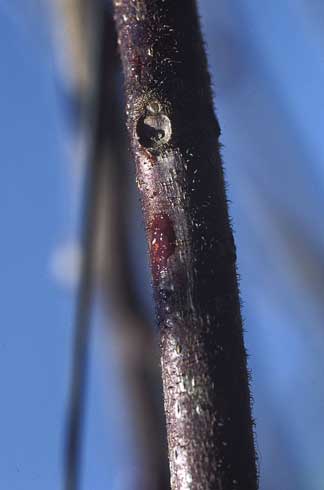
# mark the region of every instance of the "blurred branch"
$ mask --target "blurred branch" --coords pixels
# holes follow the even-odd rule
[[[53,0],[53,11],[56,17],[56,23],[55,34],[58,39],[58,43],[61,49],[59,53],[64,62],[65,75],[67,79],[72,78],[72,88],[79,98],[83,99],[88,99],[90,93],[94,88],[95,81],[97,76],[96,64],[98,60],[98,50],[100,46],[100,26],[101,20],[99,16],[101,0]]]
[[[80,454],[80,437],[84,399],[84,385],[86,377],[86,350],[89,339],[91,293],[95,282],[99,287],[113,317],[114,335],[122,356],[122,368],[128,392],[132,424],[135,429],[136,444],[142,477],[142,483],[139,490],[165,490],[169,488],[169,479],[165,438],[163,430],[162,413],[158,403],[161,381],[158,374],[152,330],[142,309],[135,290],[133,274],[129,263],[128,226],[131,205],[128,186],[129,170],[126,165],[128,156],[122,122],[119,82],[120,71],[116,48],[115,28],[110,11],[100,2],[93,2],[92,7],[96,12],[90,12],[88,27],[83,17],[89,9],[90,3],[73,0],[66,1],[60,0],[71,37],[76,73],[75,89],[79,94],[84,111],[85,123],[90,129],[90,150],[88,156],[88,176],[86,180],[87,190],[85,200],[83,249],[84,259],[79,291],[76,322],[76,332],[69,426],[69,441],[67,449],[67,490],[75,490],[78,486],[78,478]],[[91,49],[98,55],[94,81],[89,78],[94,72],[90,69]],[[89,29],[96,33],[98,46],[91,39],[90,46],[83,40],[90,38]],[[99,24],[94,25],[93,19],[97,19]]]
[[[102,137],[102,112],[101,101],[104,88],[102,70],[102,58],[99,48],[102,43],[102,34],[104,26],[100,19],[97,29],[97,48],[92,51],[94,72],[86,91],[80,94],[81,104],[84,108],[85,125],[87,129],[89,140],[86,161],[86,172],[84,180],[83,212],[82,217],[81,244],[82,254],[81,271],[76,300],[75,332],[70,393],[70,402],[67,421],[67,432],[65,468],[65,476],[64,480],[65,490],[75,490],[79,488],[81,447],[83,419],[85,403],[88,353],[90,336],[91,312],[94,285],[93,278],[93,269],[95,258],[95,252],[98,210],[98,190],[102,172],[102,163],[99,157]],[[69,10],[68,20],[73,19],[73,11]],[[78,4],[73,2],[76,9],[74,13],[78,13]],[[88,52],[89,58],[84,62],[89,68],[90,64],[85,63],[91,58]],[[73,39],[71,44],[77,44],[77,40]],[[97,3],[93,3],[94,9]],[[85,3],[81,2],[83,8]]]
[[[130,168],[128,164],[128,156],[126,134],[120,94],[121,70],[119,58],[117,54],[117,39],[115,39],[115,28],[112,16],[107,11],[103,39],[103,64],[106,70],[104,86],[105,94],[101,100],[104,107],[102,127],[103,129],[101,153],[100,157],[103,162],[103,173],[98,191],[99,196],[97,246],[96,277],[112,318],[111,322],[114,334],[114,341],[119,347],[119,352],[122,362],[122,372],[128,392],[128,399],[138,458],[142,476],[139,490],[166,490],[169,486],[169,478],[166,447],[166,438],[164,432],[163,413],[160,406],[162,389],[158,368],[157,355],[152,328],[142,307],[138,293],[135,288],[134,274],[130,265],[129,227],[132,205],[130,187]]]
[[[218,123],[214,116],[209,77],[194,0],[183,3],[160,0],[114,0],[118,35],[125,79],[129,137],[136,164],[137,180],[141,196],[150,254],[157,319],[160,330],[162,369],[168,437],[172,490],[198,489],[252,490],[257,488],[256,468],[248,381],[236,271],[236,254],[228,214],[218,139],[220,132]]]

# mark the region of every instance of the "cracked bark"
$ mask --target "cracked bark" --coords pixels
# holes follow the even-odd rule
[[[125,80],[129,138],[136,165],[137,181],[140,193],[150,254],[157,322],[159,330],[172,489],[253,490],[257,488],[257,479],[248,380],[236,270],[236,255],[227,206],[222,165],[218,141],[220,130],[213,109],[209,75],[194,1],[136,0],[114,0],[116,22]]]

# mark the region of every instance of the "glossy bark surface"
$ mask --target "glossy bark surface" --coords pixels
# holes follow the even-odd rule
[[[141,197],[151,260],[154,293],[161,348],[161,359],[167,426],[172,489],[255,490],[257,481],[248,381],[236,271],[236,253],[228,215],[222,166],[218,141],[220,130],[213,109],[209,75],[194,1],[132,0],[115,0],[115,14],[125,80],[129,137],[136,164],[137,181]]]

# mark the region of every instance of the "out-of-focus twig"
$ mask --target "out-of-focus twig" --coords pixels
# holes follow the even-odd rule
[[[90,107],[96,117],[89,139],[93,149],[88,155],[88,168],[92,182],[85,198],[87,210],[82,217],[85,221],[84,240],[84,261],[80,287],[76,325],[75,358],[72,391],[72,403],[69,422],[69,439],[67,463],[68,490],[75,490],[78,484],[77,475],[79,459],[81,422],[83,400],[82,395],[84,389],[86,362],[86,344],[89,338],[90,298],[94,284],[92,274],[105,302],[109,303],[109,311],[112,317],[114,340],[118,345],[122,358],[123,377],[127,386],[131,422],[138,452],[137,457],[141,476],[138,490],[165,490],[169,488],[169,480],[162,410],[158,402],[161,384],[158,374],[153,333],[139,300],[132,271],[129,263],[128,228],[132,205],[128,186],[129,180],[128,158],[122,121],[120,98],[120,71],[117,53],[114,23],[109,9],[101,2],[90,2],[78,0],[59,0],[65,16],[71,39],[74,67],[76,71],[74,82],[75,89],[81,99],[83,117],[88,118]],[[93,80],[93,61],[91,57],[91,49],[100,56],[97,63],[97,79]],[[88,28],[83,17],[91,5],[97,12],[90,12]],[[97,97],[90,98],[96,84],[98,88]],[[100,33],[94,19],[100,20]],[[93,33],[98,35],[96,43]],[[89,28],[92,32],[92,38],[88,32]],[[88,44],[83,41],[88,38]]]
[[[100,175],[100,170],[98,165],[90,165],[88,169],[84,204],[82,240],[82,260],[80,280],[77,294],[73,356],[73,362],[71,379],[70,398],[70,403],[68,415],[67,441],[65,467],[65,490],[76,490],[78,486],[82,428],[85,398],[88,349],[91,318],[91,308],[93,293],[93,252],[95,248],[95,233],[96,227],[97,205],[96,191],[98,187],[98,179]]]
[[[103,173],[99,188],[100,202],[98,209],[100,216],[97,237],[98,241],[96,275],[105,302],[109,303],[109,311],[112,317],[112,327],[111,332],[120,354],[124,384],[127,389],[130,416],[136,445],[140,477],[137,488],[134,481],[134,490],[164,490],[169,488],[169,480],[163,412],[161,402],[162,385],[158,370],[158,359],[152,327],[143,309],[136,287],[130,262],[129,225],[131,218],[132,201],[134,197],[130,191],[131,169],[129,165],[125,124],[125,117],[122,113],[120,86],[121,82],[121,68],[117,50],[117,42],[113,17],[107,12],[103,42],[105,47],[106,73],[105,79],[106,95],[103,101],[105,106],[103,127],[104,133],[101,157],[103,161]]]
[[[85,129],[88,137],[88,145],[86,157],[86,170],[84,180],[84,185],[81,243],[82,254],[81,271],[77,293],[75,323],[72,372],[71,376],[70,399],[67,422],[67,433],[64,482],[65,490],[75,490],[79,489],[80,469],[81,445],[85,401],[87,366],[91,319],[91,308],[93,293],[93,273],[98,211],[98,190],[102,169],[102,163],[98,156],[102,131],[102,119],[100,102],[102,97],[102,68],[101,43],[103,27],[100,17],[97,16],[97,41],[92,46],[92,52],[88,51],[88,56],[85,60],[88,68],[92,65],[93,72],[91,80],[88,80],[88,84],[79,94],[83,111]],[[80,73],[80,89],[85,81]],[[73,12],[69,11],[68,20],[73,20]],[[90,8],[89,4],[81,3],[83,8]],[[98,13],[95,9],[96,4],[94,1],[94,13]],[[66,3],[71,7],[71,2]]]
[[[100,11],[101,0],[52,0],[52,10],[55,21],[54,32],[59,48],[58,52],[59,60],[63,61],[62,67],[64,71],[65,83],[69,81],[71,90],[74,92],[82,103],[91,97],[97,77],[96,64],[98,60],[98,54],[101,24]]]

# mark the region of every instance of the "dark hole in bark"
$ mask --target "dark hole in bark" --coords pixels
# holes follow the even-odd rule
[[[140,144],[146,148],[152,150],[156,150],[160,148],[164,144],[168,143],[171,137],[171,126],[170,119],[166,115],[159,113],[155,114],[149,113],[139,119],[136,130],[138,138]]]

